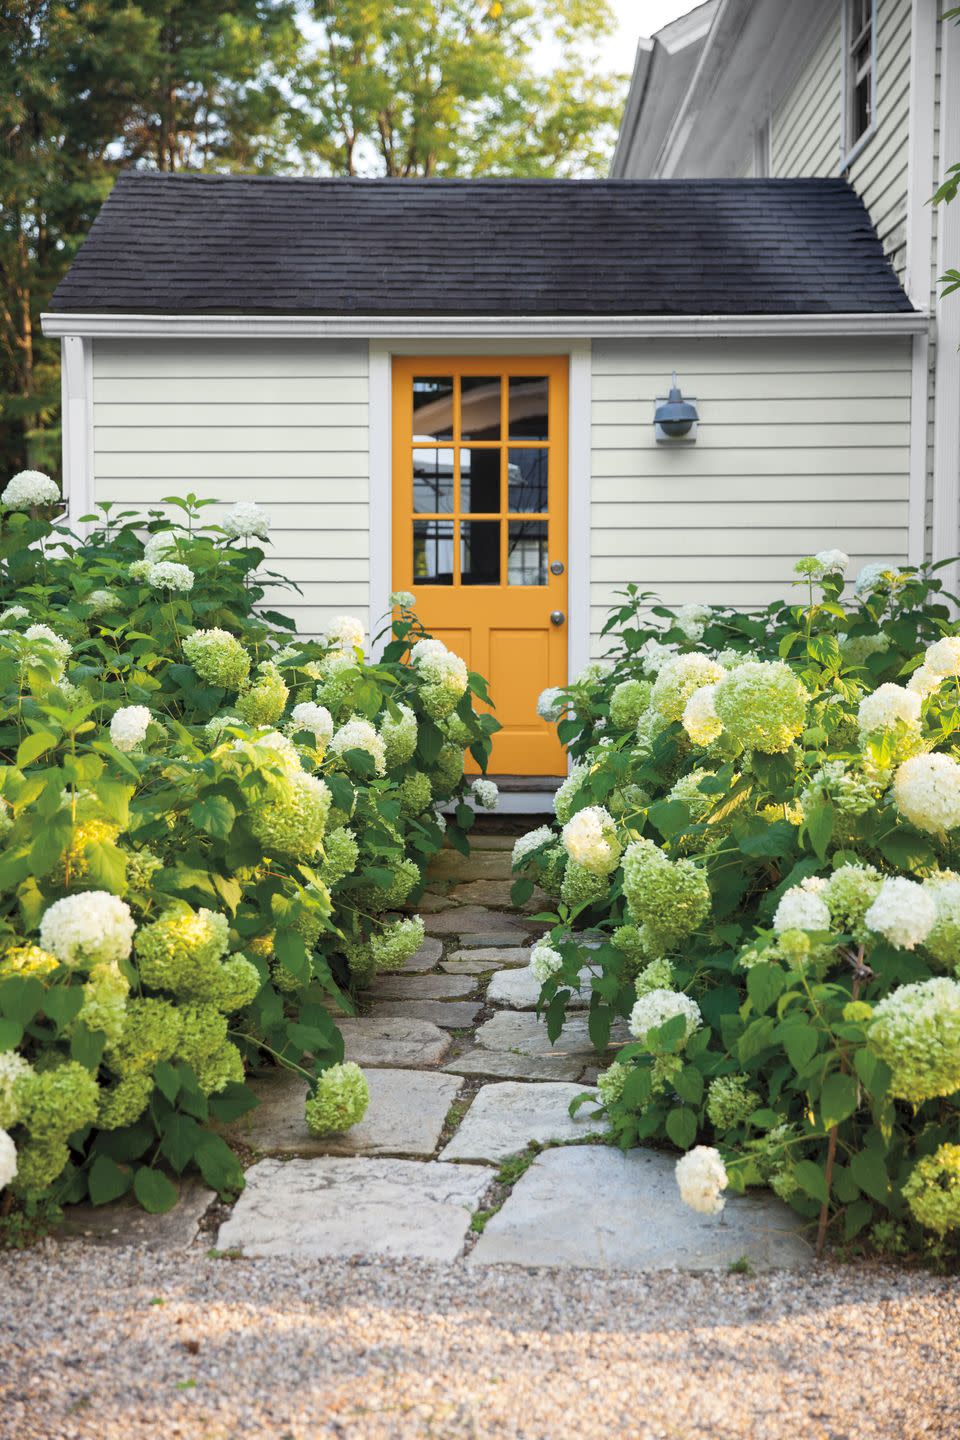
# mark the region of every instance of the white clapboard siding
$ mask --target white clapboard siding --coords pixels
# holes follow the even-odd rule
[[[845,549],[855,567],[872,560],[906,561],[909,477],[910,341],[800,340],[788,346],[779,340],[703,340],[691,341],[595,341],[592,360],[591,624],[595,654],[606,646],[597,636],[618,590],[629,582],[657,591],[666,603],[711,602],[754,607],[791,593],[795,559],[824,547]],[[657,445],[652,423],[656,397],[663,395],[675,367],[684,392],[695,396],[703,421],[693,446]]]
[[[908,151],[909,81],[911,32],[911,0],[878,0],[876,132],[850,166],[849,179],[864,201],[887,254],[902,277],[905,265]],[[771,123],[771,174],[782,177],[839,175],[841,171],[841,12],[839,2],[835,13],[787,91],[774,107]]]
[[[95,340],[93,348],[94,477],[96,498],[145,508],[159,506],[164,497],[191,492],[220,502],[204,511],[204,520],[213,523],[237,500],[255,500],[270,512],[272,527],[265,568],[286,575],[300,590],[271,586],[265,603],[293,615],[303,633],[316,633],[330,616],[349,610],[367,619],[370,562],[369,521],[368,353],[364,342],[314,341]]]

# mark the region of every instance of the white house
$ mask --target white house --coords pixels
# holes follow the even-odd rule
[[[960,157],[960,27],[939,17],[948,6],[927,0],[710,0],[640,44],[611,173],[618,178],[845,177],[863,199],[884,249],[916,310],[931,317],[911,341],[910,519],[907,552],[911,559],[946,559],[960,552],[960,296],[939,297],[936,278],[960,263],[960,201],[934,209],[929,198]],[[928,425],[916,424],[926,398]]]
[[[107,498],[146,506],[184,492],[261,501],[274,515],[275,565],[301,584],[302,596],[275,596],[309,634],[329,615],[351,610],[377,623],[394,588],[413,589],[425,622],[489,679],[502,725],[491,768],[512,776],[552,776],[565,768],[561,749],[533,708],[541,688],[562,683],[598,650],[598,631],[619,587],[632,580],[674,602],[701,600],[751,605],[784,593],[796,555],[839,545],[858,563],[923,557],[925,397],[915,354],[928,340],[926,305],[911,304],[859,197],[843,178],[380,181],[129,174],[121,178],[44,317],[45,333],[63,337],[66,495],[74,518]],[[684,437],[666,438],[653,420],[674,374],[700,419]]]

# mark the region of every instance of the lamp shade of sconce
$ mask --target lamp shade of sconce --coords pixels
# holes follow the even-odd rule
[[[691,400],[684,399],[679,386],[676,372],[674,372],[672,385],[666,400],[658,399],[654,417],[655,433],[657,441],[695,440],[696,436],[695,429],[699,416],[696,406]]]

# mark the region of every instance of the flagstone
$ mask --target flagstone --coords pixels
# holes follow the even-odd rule
[[[510,835],[497,834],[474,828],[470,834],[471,851],[484,851],[495,850],[512,852],[517,837]]]
[[[525,966],[529,963],[530,951],[529,946],[500,945],[453,950],[442,963],[440,967],[450,973],[466,973],[475,974],[508,966]],[[468,965],[477,968],[467,969]]]
[[[416,952],[412,955],[396,971],[388,972],[393,974],[408,973],[420,973],[434,969],[443,955],[443,944],[441,940],[435,937],[428,936]]]
[[[484,879],[504,880],[512,876],[510,852],[496,850],[472,851],[469,856],[464,856],[452,848],[443,850],[429,862],[428,876],[431,883],[439,879],[452,879],[460,881],[468,881]]]
[[[397,1066],[404,1067],[427,1068],[438,1065],[450,1048],[451,1038],[435,1024],[412,1016],[380,1016],[348,1017],[337,1022],[344,1038],[346,1058],[366,1067],[387,1068]]]
[[[431,1000],[463,998],[472,994],[476,989],[476,980],[468,976],[457,976],[448,974],[409,976],[381,973],[372,982],[369,992],[376,1000]]]
[[[512,1051],[494,1051],[479,1047],[468,1051],[444,1063],[443,1071],[468,1076],[479,1076],[500,1079],[514,1079],[534,1082],[583,1080],[584,1056],[547,1055],[539,1057],[522,1055]]]
[[[475,1038],[479,1045],[495,1051],[515,1051],[521,1054],[536,1056],[560,1054],[594,1057],[597,1053],[589,1036],[587,1016],[575,1015],[567,1019],[555,1045],[551,1045],[545,1023],[533,1013],[503,1010],[497,1012],[477,1030]],[[630,1038],[625,1022],[616,1020],[611,1033],[611,1043],[624,1042]]]
[[[640,1271],[665,1269],[724,1270],[745,1256],[754,1269],[808,1267],[814,1256],[800,1217],[771,1194],[730,1197],[721,1216],[703,1216],[682,1203],[674,1176],[676,1156],[639,1148],[625,1154],[611,1147],[589,1145],[545,1151],[519,1180],[501,1210],[489,1220],[469,1260],[474,1264],[508,1264]]]
[[[568,1141],[604,1131],[609,1127],[605,1117],[593,1115],[593,1105],[585,1104],[574,1117],[569,1114],[570,1101],[583,1092],[579,1085],[568,1083],[544,1083],[536,1085],[514,1081],[485,1085],[478,1093],[452,1138],[441,1153],[442,1160],[497,1161],[524,1150],[529,1142]]]
[[[81,1239],[89,1243],[110,1246],[135,1246],[138,1250],[155,1251],[186,1250],[199,1239],[201,1220],[212,1202],[216,1199],[216,1193],[195,1176],[188,1176],[178,1181],[179,1197],[173,1209],[161,1214],[150,1214],[129,1197],[100,1207],[86,1204],[64,1206],[63,1218],[56,1231],[58,1238]]]
[[[461,935],[479,932],[486,934],[494,932],[499,936],[505,935],[515,937],[526,932],[529,927],[527,920],[518,914],[492,910],[483,905],[452,906],[438,914],[425,915],[425,926],[428,933],[435,935]]]
[[[541,984],[534,976],[528,965],[521,969],[503,969],[493,976],[487,988],[486,996],[488,1003],[506,1006],[516,1010],[533,1010],[538,1004],[541,991]],[[583,1008],[589,1005],[591,989],[590,983],[592,971],[584,967],[580,972],[580,992],[572,994],[567,1003],[568,1008]]]
[[[535,934],[543,932],[539,923],[525,932],[492,930],[461,933],[458,937],[460,950],[478,950],[523,948],[525,954],[524,964],[529,960],[529,942]]]
[[[462,1085],[452,1076],[421,1070],[368,1068],[366,1077],[371,1099],[364,1119],[343,1134],[322,1137],[311,1134],[303,1117],[307,1087],[303,1076],[283,1069],[253,1080],[250,1086],[260,1103],[224,1130],[227,1136],[268,1155],[394,1155],[430,1157],[436,1149],[448,1110]]]
[[[482,1008],[480,1001],[452,1000],[388,1000],[376,1001],[370,1008],[371,1018],[397,1017],[432,1023],[437,1026],[460,1029],[471,1026]]]
[[[246,1185],[230,1218],[220,1228],[217,1244],[221,1250],[238,1250],[249,1256],[293,1255],[306,1259],[376,1256],[449,1263],[460,1256],[471,1218],[495,1173],[491,1168],[399,1159],[325,1157],[284,1161],[266,1158],[246,1172]]]

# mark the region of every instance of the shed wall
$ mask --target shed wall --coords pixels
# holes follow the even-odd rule
[[[592,353],[591,627],[594,651],[603,650],[597,636],[618,589],[631,580],[658,593],[666,603],[710,602],[752,607],[789,594],[795,558],[822,548],[839,547],[851,555],[851,571],[872,560],[907,562],[911,352],[908,340],[695,340],[687,341],[596,341]],[[652,422],[656,396],[665,394],[674,367],[685,394],[696,397],[701,420],[695,445],[674,447],[655,443]]]
[[[224,507],[238,500],[256,500],[269,510],[273,523],[266,567],[297,581],[303,591],[270,590],[268,601],[294,617],[301,633],[315,633],[327,617],[347,611],[367,618],[370,570],[369,521],[368,347],[365,342],[301,341],[97,341],[93,345],[94,486],[97,501],[111,500],[142,507],[156,505],[165,497],[193,492],[202,498],[216,497]]]

